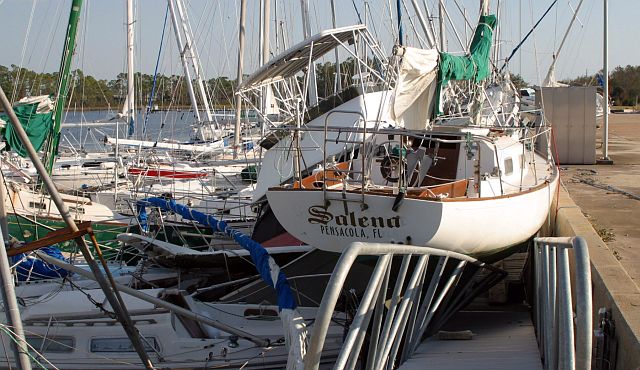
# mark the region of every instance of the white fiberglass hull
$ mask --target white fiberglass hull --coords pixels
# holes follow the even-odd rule
[[[420,245],[476,256],[485,256],[493,254],[525,241],[537,232],[547,219],[557,184],[557,175],[552,182],[543,184],[531,190],[507,196],[486,198],[462,198],[435,200],[405,198],[397,213],[392,210],[395,196],[365,193],[364,199],[368,208],[361,210],[362,193],[356,192],[346,192],[348,210],[345,214],[345,201],[331,200],[329,206],[325,208],[322,190],[270,189],[267,195],[269,203],[282,226],[295,237],[314,247],[329,251],[341,252],[350,243],[358,241]],[[330,192],[332,200],[340,196],[342,192]]]
[[[280,340],[284,335],[282,322],[278,316],[255,316],[251,312],[277,313],[277,305],[203,303],[185,295],[186,306],[193,312],[269,341],[274,344],[264,348],[247,340],[190,319],[185,319],[138,298],[123,294],[123,299],[140,335],[144,337],[149,357],[157,368],[168,369],[192,369],[285,368],[290,351]],[[118,321],[109,317],[87,298],[86,294],[98,302],[104,302],[104,293],[98,289],[93,290],[55,291],[29,301],[29,306],[21,308],[27,340],[41,353],[42,357],[31,351],[47,368],[95,370],[143,369],[143,365]],[[324,353],[330,362],[342,346],[343,327],[334,324],[330,330]],[[7,345],[0,348],[0,361],[4,364],[16,362]],[[317,314],[317,307],[299,307],[298,312],[307,320],[313,320]],[[164,294],[160,288],[140,291],[154,297]],[[106,304],[104,309],[111,310],[110,306]]]

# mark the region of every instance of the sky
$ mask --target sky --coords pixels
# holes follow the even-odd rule
[[[0,33],[4,36],[0,42],[0,65],[18,65],[40,72],[57,72],[71,0],[0,0]],[[126,0],[84,0],[74,68],[80,68],[87,74],[103,79],[112,79],[126,70]],[[205,78],[224,76],[235,78],[237,61],[240,0],[184,0]],[[182,69],[170,19],[166,23],[165,36],[161,39],[167,6],[165,0],[134,0],[136,37],[135,57],[136,71],[152,75],[159,54],[158,72],[165,74],[182,74]],[[603,0],[584,0],[577,20],[557,61],[556,76],[561,79],[596,73],[603,66]],[[545,77],[554,52],[560,43],[579,0],[559,0],[510,63],[509,70],[521,74],[528,83],[536,84]],[[609,51],[610,69],[622,65],[640,65],[640,44],[637,40],[637,27],[640,20],[640,0],[616,0],[609,3]],[[367,24],[389,55],[397,36],[395,0],[335,0],[338,27],[359,23],[358,17]],[[500,54],[503,60],[554,0],[491,0],[492,10],[499,2]],[[271,0],[270,35],[270,49],[273,56],[302,39],[300,0]],[[449,52],[462,51],[454,31],[463,39],[472,33],[464,28],[462,13],[466,13],[472,24],[476,23],[479,0],[443,0],[452,22],[447,22],[447,43]],[[259,13],[259,0],[247,0],[245,73],[249,74],[258,67]],[[312,33],[331,27],[331,0],[309,0]],[[419,46],[419,37],[424,38],[410,0],[404,0],[403,27],[407,45]],[[422,0],[417,2],[428,6],[433,17],[437,16],[437,0]]]

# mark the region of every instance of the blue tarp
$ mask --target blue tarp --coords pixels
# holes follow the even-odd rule
[[[19,281],[34,280],[53,278],[62,278],[69,275],[68,271],[58,266],[52,265],[32,256],[25,256],[25,254],[19,254],[11,257],[12,264],[18,263],[16,270],[17,276]],[[52,247],[46,247],[39,249],[39,251],[57,259],[68,262],[58,248]]]

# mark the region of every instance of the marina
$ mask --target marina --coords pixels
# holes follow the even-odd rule
[[[0,313],[0,369],[399,369],[640,370],[640,217],[640,153],[639,66],[621,66],[636,50],[619,51],[608,29],[618,32],[632,22],[615,7],[617,21],[611,25],[608,0],[575,0],[576,4],[459,0],[269,1],[121,0],[122,6],[87,0],[0,2],[0,19],[16,29],[27,25],[21,47],[7,41],[0,59]],[[610,38],[614,43],[615,68],[609,66]],[[575,67],[588,70],[576,77]]]

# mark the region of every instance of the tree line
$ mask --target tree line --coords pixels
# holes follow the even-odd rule
[[[634,106],[639,102],[640,96],[640,66],[634,66],[629,65],[625,66],[617,66],[609,75],[609,88],[610,98],[613,105],[624,106]],[[600,73],[593,75],[587,75],[563,81],[561,81],[573,86],[595,86],[600,85],[602,70]]]
[[[127,73],[121,73],[111,80],[94,78],[93,76],[84,74],[82,70],[78,69],[72,72],[70,95],[68,102],[70,107],[83,107],[87,109],[108,109],[119,110],[124,102],[127,85]],[[0,85],[10,98],[17,100],[24,96],[55,95],[58,83],[58,72],[48,73],[40,73],[14,65],[8,67],[0,65]],[[609,87],[611,99],[615,105],[635,105],[640,96],[640,66],[633,66],[617,67],[610,73]],[[160,74],[156,76],[153,105],[161,109],[190,107],[190,101],[186,82],[182,76]],[[206,88],[210,96],[212,105],[216,108],[232,108],[236,85],[236,80],[221,76],[206,81]],[[329,62],[316,65],[319,96],[323,97],[331,95],[335,87],[335,64]],[[137,97],[136,106],[145,107],[149,101],[154,79],[153,75],[138,73],[134,75]],[[598,85],[598,74],[561,81],[573,86],[589,86]],[[351,84],[350,78],[356,73],[355,62],[349,59],[341,63],[343,77],[342,86]],[[519,88],[527,85],[519,75],[512,75],[512,79]]]
[[[119,110],[124,103],[127,92],[127,73],[120,73],[113,80],[97,79],[90,75],[86,75],[81,69],[72,71],[68,103],[70,107],[83,107],[87,109],[108,109]],[[47,73],[40,73],[14,65],[8,67],[0,65],[0,85],[8,96],[14,101],[26,96],[49,95],[55,95],[57,90],[59,76],[59,72]],[[153,103],[161,109],[184,107],[191,106],[186,82],[182,76],[176,75],[167,76],[160,74],[156,76]],[[210,96],[213,106],[217,108],[231,107],[233,100],[236,81],[223,76],[210,79],[206,82],[206,88]],[[155,76],[137,72],[134,76],[136,95],[136,107],[145,107],[149,100]]]

